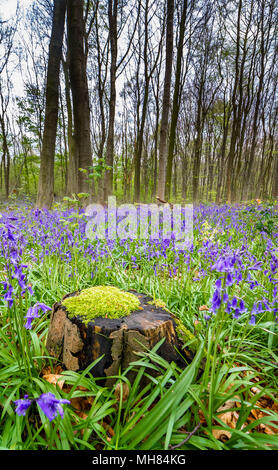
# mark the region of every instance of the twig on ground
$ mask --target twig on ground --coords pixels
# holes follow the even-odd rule
[[[184,444],[189,441],[189,440],[197,431],[200,427],[201,425],[200,421],[195,428],[191,431],[185,439],[178,444],[174,446],[170,446],[171,451],[172,450],[180,447]]]

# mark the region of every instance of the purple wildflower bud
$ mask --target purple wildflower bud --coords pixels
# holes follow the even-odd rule
[[[210,316],[206,314],[204,314],[204,318],[206,321],[210,320],[211,316]]]
[[[53,394],[49,392],[43,394],[36,400],[38,405],[49,420],[50,421],[52,421],[58,414],[58,412],[63,419],[64,413],[61,404],[70,404],[70,401],[65,399],[57,399],[54,394]]]
[[[256,320],[255,315],[251,315],[251,317],[249,323],[250,325],[254,326],[256,324]]]
[[[43,303],[36,303],[35,307],[37,307],[37,308],[42,310],[45,314],[46,311],[50,311],[51,309],[51,308]]]
[[[9,307],[12,307],[13,303],[12,292],[13,294],[13,289],[12,285],[9,285],[9,289],[8,290],[4,295],[4,299],[7,303],[8,302]]]
[[[237,304],[237,298],[235,297],[234,296],[231,303],[231,307],[234,308],[236,308]]]
[[[239,309],[240,313],[243,313],[247,311],[247,309],[245,307],[244,301],[241,299],[239,303]]]
[[[230,272],[229,274],[228,272],[226,282],[226,286],[228,286],[228,287],[232,285],[233,283],[233,278]]]
[[[217,279],[215,283],[216,290],[217,289],[219,289],[220,291],[221,287],[221,279]]]
[[[258,312],[256,303],[254,303],[251,313],[251,314],[256,315]]]
[[[262,266],[262,262],[260,261],[256,262],[253,266],[251,266],[247,269],[252,270],[260,270],[261,266]]]
[[[31,329],[32,325],[32,322],[34,318],[38,318],[39,316],[38,310],[34,307],[30,307],[27,312],[26,317],[25,315],[26,320],[27,320],[25,325],[24,325],[26,329]]]
[[[26,288],[25,277],[23,274],[18,278],[18,283],[22,290],[25,292]]]
[[[25,325],[24,325],[26,329],[31,329],[32,325],[32,322],[34,318],[38,318],[40,316],[39,314],[39,310],[41,310],[45,313],[47,311],[52,309],[43,303],[38,303],[40,302],[36,303],[34,307],[30,307],[27,312],[27,314],[25,317],[27,320]]]
[[[31,400],[27,397],[29,396],[25,394],[24,399],[15,400],[14,402],[16,405],[16,407],[15,412],[20,416],[25,416],[26,412],[31,405],[33,400]]]
[[[11,241],[15,241],[15,239],[13,235],[9,229],[8,230],[8,239]]]
[[[240,313],[241,313],[238,307],[237,309],[236,307],[235,311],[232,316],[234,317],[232,318],[238,319],[240,317]]]
[[[231,302],[227,302],[226,311],[229,315],[230,314],[232,309]]]
[[[216,289],[214,292],[211,302],[212,304],[212,311],[214,312],[218,309],[220,308],[221,304],[221,297],[219,291]]]
[[[264,299],[263,304],[264,306],[266,311],[271,311],[270,307],[269,306],[267,301],[265,300]]]

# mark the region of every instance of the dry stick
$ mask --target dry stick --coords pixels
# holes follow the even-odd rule
[[[178,444],[174,446],[170,446],[171,451],[172,450],[180,447],[184,444],[189,441],[189,440],[197,431],[200,427],[201,425],[200,421],[197,426],[192,430],[194,431],[191,431],[185,439]]]

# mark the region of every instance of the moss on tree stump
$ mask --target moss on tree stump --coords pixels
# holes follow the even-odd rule
[[[194,357],[189,350],[183,349],[176,333],[176,323],[170,312],[146,295],[135,292],[127,293],[121,291],[117,292],[112,289],[111,299],[116,294],[116,303],[121,300],[126,296],[129,307],[125,310],[120,308],[119,318],[115,318],[115,311],[110,301],[106,315],[102,304],[100,310],[102,316],[98,316],[89,299],[87,308],[83,291],[66,295],[61,302],[54,303],[47,340],[47,347],[49,354],[61,360],[66,370],[81,371],[88,367],[93,361],[103,355],[103,357],[91,370],[92,376],[104,378],[119,374],[119,369],[124,370],[128,367],[130,363],[138,359],[137,352],[151,350],[162,338],[166,338],[157,353],[169,362],[173,361],[183,368]],[[106,380],[106,385],[111,385],[114,380]],[[76,306],[79,298],[82,308]],[[109,293],[106,288],[104,297]],[[120,292],[121,299],[117,296]]]

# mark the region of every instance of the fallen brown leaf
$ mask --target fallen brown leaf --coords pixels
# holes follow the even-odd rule
[[[52,384],[56,386],[58,385],[58,387],[62,390],[64,385],[65,379],[62,375],[58,374],[45,374],[44,376],[43,374],[43,379]]]
[[[129,389],[128,384],[124,383],[118,383],[115,388],[115,396],[118,402],[119,401],[120,401],[122,395],[122,401],[126,401],[129,395]]]

